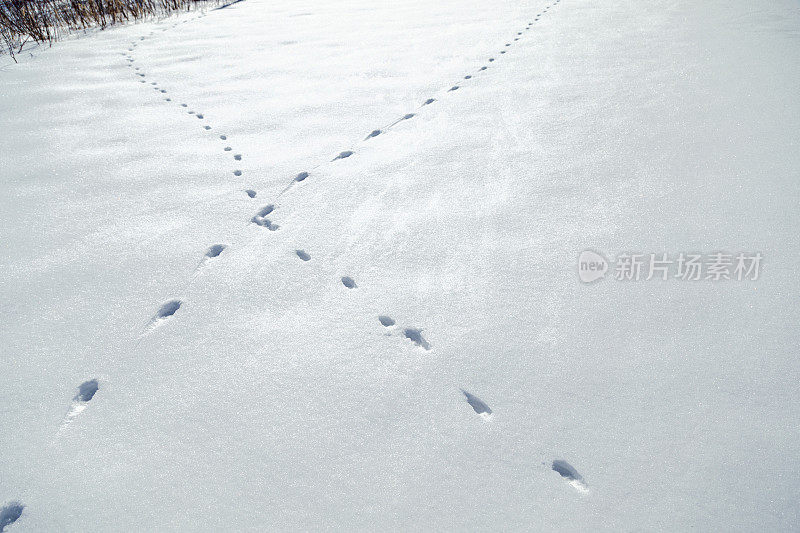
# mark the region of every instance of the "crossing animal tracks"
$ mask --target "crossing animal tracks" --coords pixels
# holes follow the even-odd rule
[[[120,68],[136,85],[145,98],[157,96],[162,105],[176,115],[176,122],[197,138],[203,136],[215,143],[215,169],[232,181],[230,189],[231,198],[247,204],[250,215],[242,221],[243,228],[234,228],[238,233],[225,237],[223,243],[198,243],[199,268],[208,267],[209,271],[225,264],[242,239],[241,235],[247,230],[260,239],[268,239],[282,228],[275,221],[276,215],[281,224],[291,224],[281,209],[280,199],[289,189],[319,186],[320,169],[330,164],[346,172],[359,157],[362,148],[383,142],[394,128],[425,128],[425,117],[442,111],[441,102],[448,99],[470,99],[471,89],[502,66],[504,59],[520,48],[540,18],[561,0],[554,0],[522,27],[515,29],[476,65],[430,94],[413,109],[384,124],[373,124],[348,146],[341,146],[337,153],[318,155],[318,163],[294,169],[286,178],[286,187],[272,197],[268,191],[257,191],[252,185],[229,177],[246,178],[253,168],[246,165],[255,159],[233,135],[217,131],[213,112],[177,93],[168,79],[156,79],[148,65],[141,65],[137,55],[139,45],[155,38],[152,33],[131,41],[122,52],[126,68]],[[437,357],[444,342],[434,329],[427,329],[412,319],[408,320],[399,314],[382,314],[370,319],[375,329],[371,334],[385,335],[411,358]],[[191,299],[176,297],[153,306],[156,310],[147,323],[145,334],[179,320],[190,308]],[[67,415],[67,424],[94,402],[102,401],[103,381],[92,379],[81,384]],[[368,298],[370,281],[367,276],[359,277],[359,271],[329,279],[339,289],[338,298]],[[495,406],[499,413],[494,413],[487,403],[472,392],[462,389],[454,389],[458,402],[469,416],[478,415],[485,420],[502,415],[502,402]],[[284,257],[293,255],[297,269],[317,269],[327,258],[312,247],[304,248],[289,244],[282,251]],[[589,491],[581,475],[566,461],[559,459],[552,462],[551,469],[581,493]],[[1,519],[11,523],[21,515],[24,507],[6,505]],[[229,11],[216,11],[213,16],[223,16]],[[175,28],[188,21],[183,21],[163,30]]]

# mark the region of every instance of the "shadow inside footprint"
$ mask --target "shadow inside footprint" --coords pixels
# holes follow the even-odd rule
[[[217,244],[210,246],[204,257],[211,258],[215,258],[219,256],[227,247],[226,245],[222,244]]]
[[[178,300],[172,300],[162,305],[156,315],[156,319],[162,319],[170,317],[174,315],[181,306],[182,302]]]
[[[276,224],[273,224],[267,217],[274,209],[274,205],[270,204],[262,208],[252,217],[251,222],[261,227],[265,227],[271,231],[275,231],[280,227]]]
[[[477,414],[485,414],[490,415],[492,411],[487,404],[477,397],[466,391],[462,389],[460,389],[465,396],[469,404]]]
[[[582,492],[588,492],[588,488],[582,477],[577,471],[577,470],[564,460],[554,460],[552,464],[552,470],[558,473],[562,477],[570,481],[570,483],[573,487]]]
[[[10,525],[17,521],[21,516],[25,506],[18,502],[11,502],[0,509],[0,532],[5,531],[6,526]]]
[[[347,150],[349,151],[344,151],[334,158],[333,161],[334,161],[347,158],[354,154],[354,153],[355,152]]]
[[[77,395],[73,399],[74,401],[83,402],[87,402],[91,400],[99,389],[99,384],[97,379],[93,379],[83,383],[79,386]]]
[[[430,350],[431,347],[427,340],[422,337],[422,330],[415,328],[406,328],[403,333],[405,337],[412,341],[415,345],[419,346],[426,350]]]

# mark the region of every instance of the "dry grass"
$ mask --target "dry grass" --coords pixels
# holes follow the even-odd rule
[[[0,0],[0,42],[5,50],[13,57],[29,41],[52,44],[63,34],[92,27],[104,27],[122,22],[131,21],[164,14],[178,10],[189,10],[199,4],[219,3],[219,0]]]

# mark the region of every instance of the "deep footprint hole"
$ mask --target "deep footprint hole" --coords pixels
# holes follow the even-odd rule
[[[11,502],[0,508],[0,532],[5,531],[5,528],[18,520],[22,514],[25,506],[18,502]]]
[[[219,256],[227,247],[226,245],[222,244],[217,244],[210,246],[205,255],[205,256],[209,258],[215,258]]]
[[[476,396],[462,389],[461,388],[461,392],[465,395],[466,399],[469,404],[477,414],[492,414],[492,411],[486,403]]]
[[[564,460],[554,460],[552,464],[552,470],[556,472],[563,477],[572,481],[583,481],[582,477],[577,471],[577,470]]]
[[[74,398],[74,401],[85,402],[92,400],[92,399],[99,389],[99,383],[97,379],[93,379],[85,382],[78,386],[78,392]]]
[[[174,315],[183,303],[179,300],[172,300],[162,305],[162,306],[157,313],[157,318],[161,319],[170,317]]]
[[[403,333],[406,338],[410,340],[416,345],[421,347],[426,350],[430,350],[431,347],[427,340],[422,336],[422,330],[417,328],[406,328]]]

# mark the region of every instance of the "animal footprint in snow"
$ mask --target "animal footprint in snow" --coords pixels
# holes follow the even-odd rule
[[[373,130],[365,139],[366,140],[373,138],[381,134],[383,132],[379,129],[375,129],[377,130]]]
[[[280,227],[272,222],[266,217],[274,210],[274,206],[271,204],[262,208],[255,214],[251,220],[251,222],[261,227],[265,227],[271,231],[275,231]]]
[[[236,154],[232,157],[234,157],[234,159],[238,161],[242,159],[242,158],[241,154]]]
[[[88,402],[92,400],[99,389],[99,384],[97,379],[91,379],[79,385],[77,394],[74,397],[72,403],[62,424],[62,429],[78,416],[82,412],[86,409]]]
[[[257,194],[255,190],[245,190],[245,192],[248,196],[250,199],[255,198]]]
[[[304,171],[297,174],[294,179],[295,182],[301,182],[306,179],[309,175],[309,173]]]
[[[227,145],[224,149],[224,151],[232,151],[232,147],[228,146]]]
[[[198,265],[196,271],[196,275],[203,268],[207,265],[208,262],[219,257],[222,253],[228,246],[224,244],[214,244],[208,248],[203,257]]]
[[[216,258],[228,247],[223,244],[216,244],[209,247],[204,256],[205,259],[211,259]]]
[[[355,153],[352,151],[347,150],[349,151],[344,151],[342,152],[331,161],[334,161],[347,158],[353,155]]]
[[[472,77],[471,75],[467,75],[463,78],[466,80],[471,79]]]
[[[393,326],[396,324],[395,320],[390,317],[384,315],[380,315],[378,318],[379,322],[385,327],[388,328]]]
[[[295,253],[302,261],[306,262],[311,260],[311,256],[307,253],[301,249],[297,249],[296,251],[295,249]]]
[[[163,320],[173,316],[180,308],[183,303],[179,300],[171,300],[162,305],[154,318],[157,320]]]
[[[240,170],[234,170],[233,173],[236,176],[240,176],[242,175],[242,171]]]
[[[487,419],[491,418],[492,411],[488,405],[476,396],[468,392],[463,389],[460,389],[465,396],[468,403],[473,409],[476,413]]]
[[[479,69],[482,71],[488,70],[487,69],[487,67],[485,66],[483,66]]]
[[[351,277],[347,276],[343,276],[341,279],[343,285],[349,289],[353,289],[358,287],[357,286],[355,282]]]
[[[435,98],[430,98],[424,102],[423,105],[429,105],[437,100],[433,99]]]
[[[552,464],[552,470],[556,472],[564,478],[568,480],[573,487],[580,492],[585,493],[590,492],[587,485],[580,474],[570,464],[563,460],[554,460]]]
[[[227,140],[227,136],[225,135],[221,135],[218,137],[222,140]]]
[[[422,337],[422,330],[417,328],[405,328],[403,332],[404,336],[411,341],[416,345],[422,348],[427,351],[431,349],[431,345],[429,344],[427,340]]]
[[[162,324],[173,316],[180,308],[183,303],[179,300],[170,300],[161,306],[155,315],[151,318],[148,330],[142,335],[146,334]]]
[[[209,130],[213,128],[210,127],[212,126],[206,125],[204,127],[205,130]]]
[[[19,502],[15,501],[12,501],[0,508],[0,532],[4,532],[6,527],[17,521],[21,516],[25,506]]]
[[[455,91],[459,89],[459,85],[458,87],[457,85],[452,87],[447,91],[450,92]]]

